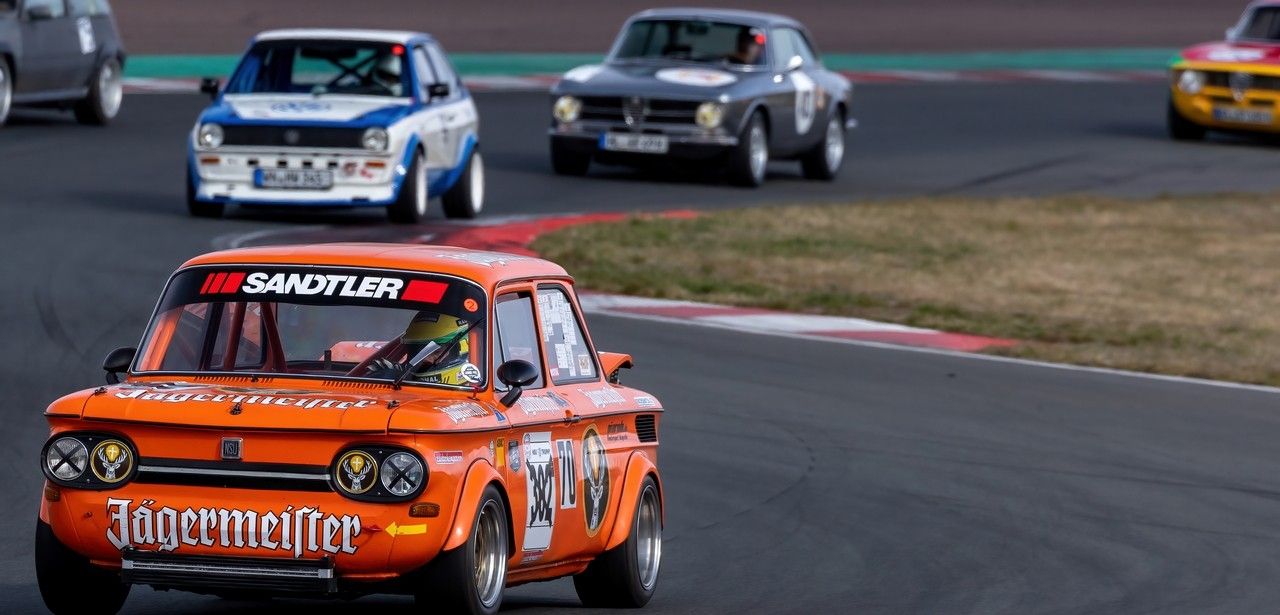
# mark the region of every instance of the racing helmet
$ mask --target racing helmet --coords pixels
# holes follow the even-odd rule
[[[410,322],[401,338],[401,342],[408,351],[410,359],[429,343],[434,342],[442,347],[453,346],[449,353],[427,370],[416,374],[416,380],[424,382],[435,382],[454,385],[463,385],[477,383],[480,379],[479,370],[470,363],[470,340],[465,336],[455,341],[470,325],[470,321],[456,316],[428,310],[423,310],[418,312]]]
[[[402,60],[400,56],[388,54],[380,58],[373,67],[370,76],[378,83],[397,92],[401,84],[402,66]]]

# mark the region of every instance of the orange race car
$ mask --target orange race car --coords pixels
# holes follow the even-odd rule
[[[223,595],[351,596],[382,592],[413,594],[424,608],[475,613],[497,612],[506,586],[572,575],[584,605],[639,607],[649,600],[657,583],[664,509],[657,463],[657,428],[662,409],[656,398],[616,382],[630,356],[595,351],[568,274],[556,264],[533,258],[436,246],[333,244],[222,251],[192,259],[171,276],[138,349],[118,349],[103,363],[110,384],[55,400],[46,412],[52,431],[40,458],[46,479],[36,532],[37,578],[46,605],[55,613],[115,613],[134,584]]]

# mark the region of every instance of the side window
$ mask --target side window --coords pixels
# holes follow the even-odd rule
[[[538,288],[538,311],[542,328],[541,333],[543,349],[547,358],[549,372],[553,382],[560,383],[595,380],[597,376],[595,356],[585,338],[575,309],[564,289],[558,286]]]
[[[807,66],[815,66],[818,62],[818,58],[811,45],[803,33],[797,30],[789,30],[793,38],[793,46],[798,54],[802,56]]]
[[[87,16],[94,16],[107,14],[108,9],[104,0],[68,0],[71,15],[76,17]]]
[[[426,54],[422,47],[415,47],[413,51],[413,63],[418,78],[420,89],[419,95],[424,101],[428,99],[427,88],[430,84],[437,82],[434,72],[431,67]]]
[[[66,15],[66,8],[63,0],[28,0],[25,4],[24,11],[29,14],[36,6],[48,6],[51,18],[59,18]]]
[[[436,72],[437,78],[436,82],[441,83],[446,83],[456,88],[457,78],[450,64],[444,54],[436,44],[428,44],[426,47],[430,56],[431,63]]]
[[[496,376],[496,368],[507,360],[524,360],[534,365],[539,373],[537,380],[527,388],[534,389],[543,387],[542,364],[539,358],[536,326],[533,315],[533,301],[530,293],[526,292],[499,294],[495,306],[495,313],[497,321],[493,363],[495,387],[504,387]]]
[[[803,59],[805,66],[813,66],[818,63],[816,57],[807,41],[801,33],[791,28],[779,28],[775,33],[776,48],[775,63],[779,69],[784,69],[793,57],[798,55]]]

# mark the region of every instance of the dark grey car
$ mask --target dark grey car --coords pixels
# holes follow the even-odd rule
[[[78,120],[87,124],[105,125],[118,114],[122,98],[122,72],[125,55],[107,0],[0,0],[0,126],[7,120],[11,107],[15,105],[44,106],[73,109]]]
[[[723,166],[733,182],[754,187],[763,181],[768,159],[799,159],[806,178],[833,179],[843,163],[846,130],[856,125],[851,116],[852,85],[846,78],[824,67],[806,29],[797,21],[777,14],[713,9],[659,9],[642,12],[628,19],[604,64],[584,66],[569,71],[552,89],[552,120],[549,132],[553,167],[558,174],[584,175],[592,161],[611,164],[639,164],[656,159],[701,159]]]

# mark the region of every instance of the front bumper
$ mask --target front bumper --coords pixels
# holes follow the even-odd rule
[[[1229,87],[1212,83],[1206,84],[1197,94],[1190,94],[1181,90],[1177,85],[1178,77],[1183,70],[1191,69],[1220,74],[1239,72],[1261,75],[1257,70],[1250,67],[1227,67],[1211,65],[1178,66],[1171,72],[1170,99],[1174,108],[1185,119],[1201,126],[1223,130],[1280,133],[1280,90],[1252,88],[1236,91]]]
[[[330,572],[294,578],[307,591],[329,591],[340,582],[371,583],[392,580],[418,568],[438,555],[447,538],[449,510],[434,518],[409,517],[409,506],[415,502],[379,503],[354,501],[333,492],[298,492],[131,483],[113,491],[93,491],[53,487],[59,497],[51,501],[47,494],[42,501],[40,518],[51,526],[58,540],[99,567],[118,569],[136,582],[182,588],[200,585],[191,575],[209,576],[190,565],[220,567],[225,578],[240,580],[282,575],[278,569],[309,565]],[[430,485],[416,501],[452,502],[451,485]],[[255,566],[261,574],[249,574]]]
[[[736,135],[730,134],[723,128],[709,130],[690,125],[666,124],[645,124],[634,130],[625,126],[606,122],[580,122],[555,123],[548,130],[549,137],[573,151],[611,156],[631,156],[652,158],[665,156],[694,159],[711,157],[725,152],[737,146],[739,141]],[[602,136],[609,132],[619,132],[645,134],[660,134],[667,137],[669,145],[667,153],[659,155],[629,152],[617,152],[605,150],[602,145]]]
[[[344,206],[384,206],[395,200],[406,172],[404,165],[388,155],[375,155],[357,150],[318,153],[247,147],[192,152],[190,163],[195,199],[204,202],[240,203],[274,205]],[[256,169],[324,170],[332,173],[333,183],[329,189],[283,189],[265,188],[254,185]]]
[[[275,558],[177,555],[127,548],[122,553],[121,580],[128,584],[148,585],[160,588],[173,588],[213,592],[230,590],[306,594],[331,594],[338,591],[332,558],[301,560]]]

